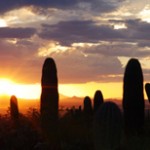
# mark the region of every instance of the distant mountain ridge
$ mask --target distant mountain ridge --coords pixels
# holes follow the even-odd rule
[[[80,106],[83,106],[83,103],[84,97],[72,96],[74,97],[69,97],[62,94],[59,94],[59,107],[64,109],[73,107],[73,106],[77,108]],[[24,112],[30,108],[34,108],[39,109],[40,103],[40,98],[38,99],[30,99],[30,100],[18,98],[18,103],[20,112]],[[4,111],[8,110],[8,108],[10,104],[10,96],[4,95],[0,95],[0,113],[3,112],[4,114]],[[115,99],[111,98],[113,99],[105,99],[105,101],[112,101],[116,103],[120,108],[121,110],[122,108],[122,100],[120,99]],[[149,104],[148,100],[145,100],[145,109],[149,109],[150,108],[150,104]],[[93,98],[90,99],[93,101]]]

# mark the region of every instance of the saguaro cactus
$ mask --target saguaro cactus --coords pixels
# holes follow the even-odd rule
[[[146,83],[145,86],[145,90],[150,104],[150,83]]]
[[[98,89],[95,93],[94,98],[93,102],[94,100],[94,111],[95,113],[103,102],[104,102],[102,92],[99,90]]]
[[[136,133],[136,134],[141,132],[144,124],[144,108],[145,104],[144,103],[143,84],[143,76],[141,67],[139,62],[137,59],[131,58],[133,59],[130,59],[126,67],[124,76],[123,93],[123,103],[124,117],[125,127],[125,131],[129,133]]]
[[[85,115],[91,115],[92,113],[92,105],[91,100],[89,96],[86,96],[84,99],[84,105],[83,110]]]
[[[10,113],[11,117],[13,120],[17,120],[19,117],[19,113],[18,104],[16,96],[12,95],[10,99]]]
[[[115,150],[119,149],[120,145],[121,136],[122,130],[122,115],[120,110],[118,106],[113,102],[104,102],[99,108],[95,114],[94,119],[93,131],[94,141],[95,150]]]
[[[58,102],[59,98],[58,93],[58,86],[57,71],[55,63],[53,59],[51,58],[47,58],[44,63],[43,65],[42,74],[41,84],[42,88],[41,99],[41,104],[40,108],[41,116],[41,122],[43,130],[46,134],[49,140],[50,140],[51,148],[51,149],[55,149],[55,148],[57,144],[56,135],[57,137],[57,130],[58,112]]]

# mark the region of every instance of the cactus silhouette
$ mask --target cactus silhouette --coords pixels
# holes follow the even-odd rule
[[[98,89],[95,93],[94,98],[93,102],[94,100],[94,111],[95,113],[103,102],[104,102],[102,92],[99,90]]]
[[[144,122],[144,108],[145,104],[144,103],[143,84],[143,76],[141,66],[138,60],[133,58],[128,61],[128,62],[125,70],[123,88],[123,103],[124,117],[125,129],[126,133],[131,133],[136,134],[141,132],[143,128]]]
[[[150,104],[150,83],[146,83],[145,86],[145,90]]]
[[[89,96],[86,96],[84,99],[84,105],[83,110],[85,115],[91,115],[92,113],[92,105],[91,100]]]
[[[119,149],[120,145],[121,136],[122,130],[122,116],[121,112],[119,108],[114,102],[111,102],[107,101],[109,102],[104,102],[99,108],[95,114],[94,117],[93,134],[94,138],[94,142],[95,150],[115,150]]]
[[[16,96],[12,95],[10,99],[10,113],[11,117],[13,120],[17,120],[19,117],[19,113],[18,104]]]
[[[55,63],[53,59],[51,58],[47,58],[44,63],[43,65],[42,74],[41,84],[42,88],[41,99],[41,104],[40,108],[41,116],[41,123],[43,130],[47,137],[49,141],[51,148],[52,149],[56,149],[57,145],[58,145],[57,140],[57,133],[58,115],[58,102],[59,98],[58,93],[58,86],[57,71]]]

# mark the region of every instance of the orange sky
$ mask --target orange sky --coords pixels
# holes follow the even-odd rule
[[[59,84],[59,92],[64,95],[71,97],[73,96],[77,96],[81,97],[88,96],[93,97],[96,90],[100,90],[102,91],[105,98],[112,98],[110,97],[117,98],[121,98],[122,94],[122,83],[101,83],[89,82],[91,83],[75,84]],[[41,88],[40,84],[18,84],[8,79],[1,78],[0,81],[0,94],[3,95],[1,94],[15,95],[20,98],[33,99],[39,99],[41,92]]]
[[[34,1],[30,2],[25,0],[21,0],[21,2],[5,0],[0,6],[0,95],[11,95],[13,94],[20,98],[33,99],[38,99],[40,96],[41,88],[40,84],[42,67],[45,58],[50,57],[54,58],[57,67],[59,86],[59,92],[67,96],[88,96],[93,97],[96,90],[101,90],[103,94],[104,98],[122,98],[122,83],[125,66],[130,58],[137,58],[140,62],[143,70],[144,82],[150,82],[150,46],[149,42],[150,36],[149,32],[150,28],[150,5],[148,1],[135,0],[137,1],[129,0],[125,1],[99,0],[86,1],[82,0],[78,1],[56,1]]]
[[[104,99],[113,98],[121,99],[122,98],[123,84],[122,82],[103,83],[101,83],[89,82],[91,83],[75,84],[59,84],[59,93],[69,97],[77,96],[80,97],[91,96],[89,97],[93,98],[96,90],[101,90],[103,94],[104,98]],[[41,89],[41,88],[40,84],[18,84],[8,79],[1,78],[0,81],[0,95],[7,95],[12,96],[10,95],[15,95],[19,98],[28,99],[40,99]],[[145,93],[145,98],[147,98],[146,95]]]

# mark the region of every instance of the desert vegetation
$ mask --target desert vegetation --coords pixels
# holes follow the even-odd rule
[[[150,150],[150,119],[146,113],[145,108],[144,93],[143,95],[144,90],[142,69],[138,60],[133,58],[127,63],[125,70],[123,82],[123,94],[122,103],[123,109],[121,110],[116,103],[109,101],[105,101],[101,90],[99,88],[95,93],[93,99],[86,95],[83,101],[83,107],[79,106],[78,108],[73,107],[66,110],[64,114],[60,116],[59,103],[58,81],[57,72],[57,67],[53,58],[47,58],[44,62],[42,70],[41,86],[40,109],[38,110],[33,107],[29,109],[26,115],[20,114],[17,102],[17,97],[13,95],[10,99],[10,107],[6,115],[0,115],[0,149],[3,150]],[[146,83],[145,88],[149,99],[150,92],[149,83]]]

